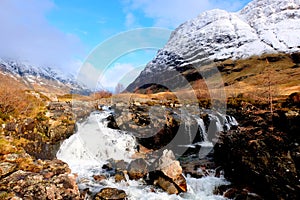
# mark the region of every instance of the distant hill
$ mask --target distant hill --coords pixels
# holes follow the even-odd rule
[[[9,83],[7,80],[9,80],[15,84],[26,89],[39,91],[40,92],[58,94],[74,93],[83,94],[88,94],[90,91],[82,84],[76,81],[75,77],[71,75],[66,75],[62,72],[54,68],[40,66],[36,66],[26,62],[22,62],[14,60],[8,59],[0,59],[0,75],[6,80],[6,84]],[[2,87],[6,87],[3,85],[2,83]]]

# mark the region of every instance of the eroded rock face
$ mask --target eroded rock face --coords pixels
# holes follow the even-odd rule
[[[299,175],[299,156],[300,151],[299,147],[299,134],[295,134],[296,127],[299,128],[299,119],[296,114],[288,115],[293,112],[276,111],[272,114],[265,111],[255,111],[247,110],[239,113],[239,121],[242,127],[237,129],[220,135],[220,139],[214,148],[215,151],[214,156],[217,164],[224,166],[225,176],[233,182],[239,185],[243,184],[247,184],[254,188],[258,194],[262,194],[265,198],[276,199],[298,199],[300,190]]]
[[[125,200],[127,196],[125,192],[126,191],[115,189],[117,188],[106,188],[102,189],[99,193],[97,193],[94,199],[97,200]]]

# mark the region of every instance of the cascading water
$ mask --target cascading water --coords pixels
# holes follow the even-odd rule
[[[194,115],[194,117],[198,124],[200,131],[201,135],[202,133],[203,143],[209,143],[208,136],[205,125],[203,119],[196,115]]]
[[[112,158],[116,160],[121,160],[130,161],[130,157],[134,152],[134,147],[136,146],[135,139],[133,136],[124,131],[115,130],[107,128],[106,119],[110,114],[107,110],[106,112],[96,112],[92,113],[84,123],[78,124],[78,129],[77,133],[64,142],[61,147],[57,154],[57,157],[64,160],[75,162],[89,160],[93,160],[101,163],[101,162],[106,160]]]
[[[202,136],[202,141],[195,144],[193,145],[200,145],[201,147],[199,153],[198,151],[198,156],[199,158],[203,158],[211,152],[213,148],[213,144],[209,139],[208,135],[213,136],[218,132],[225,131],[229,131],[232,126],[236,126],[239,124],[233,116],[225,115],[217,112],[215,113],[210,113],[208,114],[209,120],[209,125],[207,128],[205,125],[204,120],[197,115],[193,115],[194,119],[197,121],[200,132]]]
[[[99,182],[94,180],[93,176],[108,173],[102,169],[103,164],[107,162],[108,159],[123,160],[130,162],[131,158],[135,151],[136,142],[134,137],[128,132],[107,128],[106,118],[112,113],[108,110],[100,112],[95,112],[90,115],[84,123],[78,123],[78,129],[77,133],[73,135],[62,144],[60,149],[57,154],[57,158],[62,160],[68,163],[73,173],[78,174],[78,180],[77,180],[79,188],[83,190],[87,188],[93,193],[99,192],[103,187],[111,187],[121,189],[125,191],[129,200],[151,199],[156,200],[178,200],[191,199],[195,200],[206,199],[216,200],[227,199],[223,197],[213,194],[214,189],[219,186],[229,184],[223,177],[220,178],[214,177],[214,174],[199,179],[187,177],[188,191],[185,193],[178,195],[169,195],[160,189],[153,189],[153,186],[147,186],[143,180],[135,181],[131,180],[116,182],[113,176]]]

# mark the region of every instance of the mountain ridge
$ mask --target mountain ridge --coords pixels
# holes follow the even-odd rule
[[[59,94],[70,93],[89,93],[89,91],[84,84],[80,83],[76,81],[75,77],[70,74],[66,75],[58,69],[50,67],[46,67],[34,65],[30,63],[11,59],[6,59],[0,58],[0,73],[3,75],[8,76],[18,82],[24,85],[25,88],[32,89],[44,92],[48,92],[52,93],[54,91]]]
[[[132,92],[145,84],[156,83],[158,80],[167,79],[159,74],[163,73],[167,74],[175,71],[180,72],[185,71],[185,68],[196,67],[207,64],[209,62],[214,62],[223,61],[227,59],[244,59],[252,56],[275,53],[292,53],[300,51],[300,0],[286,0],[282,1],[276,0],[254,0],[239,11],[234,13],[216,9],[204,12],[195,18],[188,21],[182,24],[176,29],[172,33],[169,40],[163,49],[159,50],[155,58],[147,64],[145,68],[135,80],[127,87],[127,91]]]

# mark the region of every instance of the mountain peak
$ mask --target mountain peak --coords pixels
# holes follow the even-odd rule
[[[239,59],[267,53],[291,53],[300,51],[300,0],[254,0],[238,12],[229,12],[218,9],[207,11],[190,20],[182,24],[172,33],[170,38],[164,48],[159,51],[154,59],[148,63],[146,67],[139,77],[128,87],[128,91],[132,91],[144,82],[149,82],[157,80],[157,73],[180,68],[190,65],[199,64],[204,61],[208,60],[215,61],[229,59]]]

